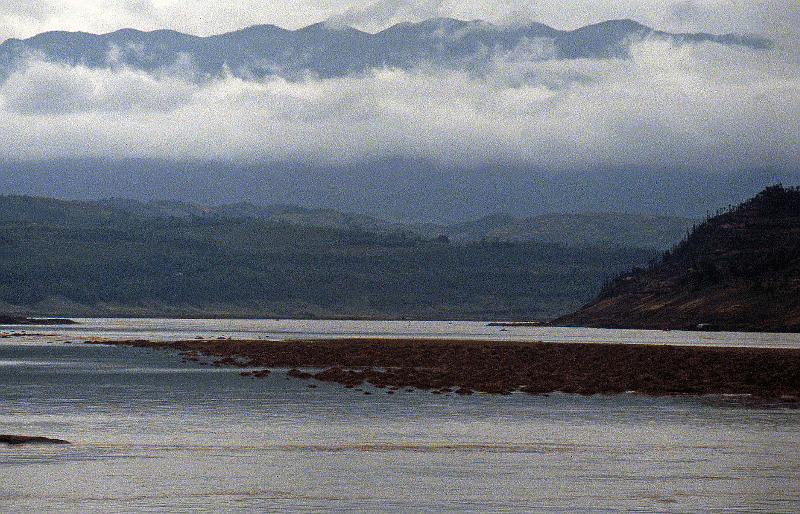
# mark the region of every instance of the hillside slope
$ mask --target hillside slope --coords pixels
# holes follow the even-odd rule
[[[777,186],[768,188],[739,206],[717,215],[695,228],[686,240],[664,255],[662,261],[646,270],[639,269],[618,278],[605,286],[598,298],[575,313],[556,319],[553,323],[559,325],[668,329],[694,329],[701,328],[743,331],[800,331],[800,189]]]
[[[430,223],[407,223],[386,220],[358,213],[348,213],[326,208],[309,208],[291,205],[269,205],[263,206],[245,202],[212,206],[185,202],[158,200],[145,202],[121,198],[112,198],[94,201],[61,201],[47,198],[9,195],[0,197],[0,223],[5,220],[38,223],[82,224],[114,219],[131,219],[148,220],[176,218],[185,220],[202,219],[217,221],[233,219],[256,219],[271,223],[342,230],[361,230],[380,234],[399,233],[429,239],[445,236],[455,241],[521,242],[526,241],[557,244],[574,248],[602,247],[613,248],[635,248],[665,250],[681,239],[692,224],[692,219],[677,217],[606,213],[554,214],[526,217],[495,214],[471,221],[447,225]]]
[[[535,242],[451,242],[445,238],[428,239],[404,232],[371,232],[363,229],[311,226],[246,216],[226,217],[135,215],[130,211],[96,204],[27,197],[0,197],[0,311],[16,314],[184,316],[330,318],[505,319],[546,319],[573,309],[590,299],[605,278],[653,257],[653,250],[624,248],[575,248]],[[188,207],[172,204],[160,206],[170,212],[184,212]]]
[[[599,246],[613,247],[618,246],[648,248],[663,250],[668,248],[680,240],[692,225],[692,220],[687,218],[614,213],[590,213],[568,214],[557,213],[528,217],[517,217],[505,215],[492,215],[473,221],[450,225],[443,230],[450,239],[461,240],[537,241],[561,244],[572,247]]]

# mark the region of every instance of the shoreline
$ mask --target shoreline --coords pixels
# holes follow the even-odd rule
[[[32,317],[8,315],[0,315],[0,325],[7,326],[49,325],[74,325],[78,323],[73,320],[68,318],[56,317]]]
[[[345,321],[362,322],[406,322],[410,323],[423,322],[463,322],[480,324],[487,327],[504,328],[559,328],[582,329],[625,330],[664,332],[759,334],[800,334],[800,329],[773,327],[770,331],[754,325],[722,325],[713,323],[694,325],[653,324],[647,325],[616,323],[585,323],[559,322],[562,318],[535,320],[527,318],[505,318],[463,317],[457,316],[432,318],[428,317],[408,316],[332,315],[318,316],[259,314],[224,314],[213,311],[197,313],[149,311],[145,312],[123,311],[78,312],[61,315],[0,315],[0,326],[51,325],[76,325],[82,323],[77,320],[196,320],[219,321],[292,321],[337,322]]]
[[[353,338],[347,339],[270,341],[264,340],[188,340],[169,342],[156,342],[145,340],[85,341],[89,344],[125,346],[174,351],[190,361],[210,360],[212,365],[263,369],[259,372],[243,371],[243,376],[260,377],[277,368],[290,369],[289,376],[336,383],[351,389],[367,383],[391,393],[396,390],[413,388],[440,394],[508,394],[518,391],[536,395],[558,392],[588,395],[634,392],[650,396],[691,395],[743,395],[795,404],[800,396],[800,349],[781,349],[738,347],[636,345],[593,343],[559,343],[463,340]],[[307,373],[297,368],[320,370]]]

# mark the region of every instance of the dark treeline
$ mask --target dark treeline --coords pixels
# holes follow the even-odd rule
[[[662,259],[652,261],[647,268],[636,268],[606,283],[597,299],[574,314],[560,318],[560,323],[600,326],[651,328],[688,328],[707,326],[738,330],[800,331],[800,189],[778,185],[767,188],[751,199],[739,205],[723,209],[691,229],[686,238],[665,253]]]
[[[604,279],[652,257],[652,251],[620,248],[569,248],[552,244],[525,242],[489,242],[453,243],[443,237],[430,239],[402,232],[374,233],[357,229],[341,229],[284,224],[251,218],[223,218],[185,217],[141,218],[109,207],[36,198],[6,197],[0,200],[0,300],[9,311],[72,315],[81,314],[432,318],[493,318],[512,319],[545,318],[573,309],[593,296]]]
[[[661,264],[667,268],[687,270],[685,281],[696,289],[717,284],[728,279],[752,279],[754,288],[768,287],[775,278],[775,274],[800,261],[800,188],[777,185],[769,187],[742,204],[721,209],[691,229],[685,240],[664,253]]]

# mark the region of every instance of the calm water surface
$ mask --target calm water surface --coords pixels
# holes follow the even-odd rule
[[[415,511],[468,510],[542,511],[607,510],[687,511],[706,510],[793,512],[800,510],[800,410],[760,405],[736,398],[654,399],[630,395],[582,397],[568,395],[488,397],[439,396],[420,392],[387,393],[373,388],[370,396],[334,385],[288,380],[280,370],[261,380],[240,377],[237,371],[184,363],[172,354],[141,349],[65,344],[59,341],[93,336],[162,338],[227,335],[272,338],[365,335],[434,335],[439,337],[516,338],[484,324],[341,322],[332,330],[330,322],[90,321],[76,327],[25,328],[29,332],[49,335],[0,339],[0,433],[45,435],[73,440],[71,447],[0,447],[0,512],[69,511],[200,510]],[[525,336],[536,339],[580,337],[564,332],[525,328]],[[593,332],[595,338],[635,339],[633,333]],[[732,336],[703,333],[705,344],[722,344]],[[773,345],[784,336],[763,337],[758,343]],[[680,333],[664,332],[659,337],[680,339]]]
[[[259,339],[335,338],[352,337],[380,337],[397,338],[406,337],[567,342],[684,344],[722,346],[742,346],[800,348],[800,334],[665,331],[647,330],[625,330],[553,327],[503,327],[489,326],[487,322],[433,321],[358,321],[336,320],[232,320],[174,319],[76,318],[79,324],[68,326],[30,326],[23,330],[29,333],[43,334],[48,337],[79,341],[93,338],[166,340],[224,337]],[[22,328],[0,325],[0,333]]]

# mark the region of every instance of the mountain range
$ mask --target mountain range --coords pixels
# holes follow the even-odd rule
[[[0,44],[0,97],[7,116],[8,149],[0,154],[0,192],[75,199],[122,196],[144,200],[168,198],[210,205],[246,201],[258,204],[299,204],[357,212],[380,218],[451,224],[497,212],[543,215],[552,212],[625,212],[696,218],[717,205],[741,201],[773,182],[796,182],[797,166],[767,162],[744,171],[710,169],[719,150],[713,140],[705,160],[679,135],[693,130],[667,131],[649,139],[627,125],[638,122],[635,113],[600,124],[610,135],[573,156],[568,144],[550,144],[549,127],[578,123],[583,101],[605,103],[605,95],[576,96],[556,84],[559,110],[548,100],[532,111],[517,102],[537,95],[517,86],[519,74],[548,75],[547,68],[528,71],[529,60],[557,59],[569,69],[566,76],[583,86],[605,83],[579,71],[595,66],[591,59],[619,60],[629,54],[631,42],[646,38],[682,44],[710,42],[746,50],[756,60],[772,42],[758,36],[663,32],[630,20],[610,20],[569,31],[536,23],[505,25],[449,19],[432,19],[416,23],[401,23],[372,35],[328,21],[292,31],[265,24],[204,38],[163,29],[147,33],[129,28],[106,34],[53,31]],[[469,75],[487,72],[488,81],[472,84],[479,96],[465,101],[480,117],[467,116],[429,133],[415,128],[433,123],[425,108],[417,109],[417,95],[428,96],[425,90],[400,82],[396,93],[406,105],[398,109],[382,109],[383,98],[364,97],[363,111],[350,109],[362,86],[358,80],[327,84],[342,97],[316,89],[311,103],[279,92],[280,102],[270,100],[275,92],[260,92],[255,99],[230,91],[219,97],[205,90],[180,96],[187,105],[150,94],[174,88],[168,80],[143,85],[126,73],[118,82],[102,74],[88,79],[81,70],[32,69],[4,82],[4,78],[35,60],[113,70],[141,70],[158,78],[176,76],[204,82],[226,76],[254,79],[278,76],[293,80],[308,77],[341,77],[359,73],[372,85],[377,77],[362,75],[385,67],[428,71],[406,78],[426,85],[428,72],[454,69]],[[495,75],[505,76],[504,59],[524,62],[501,88],[512,96],[483,112]],[[462,82],[458,79],[436,85],[447,114],[457,112],[462,101],[448,89]],[[686,144],[692,162],[677,167],[662,161],[661,152]],[[226,109],[228,93],[236,104],[229,116],[209,115],[207,106]],[[606,144],[622,152],[619,162],[607,162]],[[674,109],[664,105],[665,114],[647,118],[660,127]],[[159,134],[160,127],[175,123],[174,141]],[[307,141],[341,132],[342,136],[318,146]],[[235,135],[240,120],[252,123],[253,130]],[[505,221],[494,219],[495,231],[512,230]],[[40,130],[30,144],[21,143],[34,127]],[[731,98],[700,87],[703,96]],[[640,138],[656,155],[641,152]],[[368,142],[372,138],[381,143],[374,151]],[[116,133],[131,122],[136,129]],[[82,121],[87,130],[75,129]]]
[[[144,31],[125,29],[105,34],[57,31],[43,33],[27,39],[10,39],[0,44],[0,77],[6,76],[32,59],[95,68],[125,67],[150,72],[179,71],[200,80],[229,75],[247,79],[259,79],[270,76],[300,78],[309,75],[324,77],[339,77],[378,68],[412,68],[418,66],[449,67],[478,72],[491,64],[493,58],[523,47],[527,59],[600,59],[626,57],[630,42],[646,38],[665,39],[677,44],[710,42],[760,49],[768,48],[772,42],[762,37],[734,34],[672,33],[656,30],[631,20],[611,20],[567,31],[536,23],[500,26],[482,21],[465,21],[447,18],[437,18],[415,23],[401,23],[374,34],[327,22],[319,23],[296,30],[288,30],[272,25],[259,25],[223,34],[201,37],[168,30]]]

